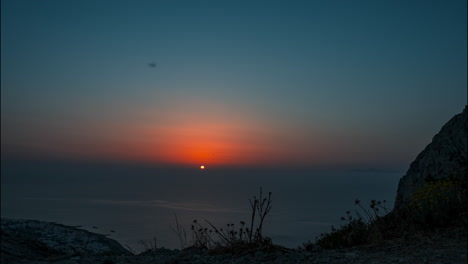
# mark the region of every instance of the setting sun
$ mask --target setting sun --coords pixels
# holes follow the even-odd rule
[[[205,167],[206,166],[202,165],[201,164],[200,169],[205,169]]]

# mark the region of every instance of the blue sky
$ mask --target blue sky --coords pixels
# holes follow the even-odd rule
[[[142,160],[155,162],[269,165],[283,161],[287,164],[305,166],[334,165],[405,168],[449,118],[462,111],[467,99],[467,1],[21,1],[3,0],[2,4],[1,47],[1,81],[2,153],[20,156]],[[157,62],[157,68],[147,67],[150,62]]]

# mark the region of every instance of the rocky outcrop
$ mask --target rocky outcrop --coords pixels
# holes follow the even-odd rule
[[[451,175],[455,175],[462,172],[466,172],[468,162],[467,158],[468,152],[468,131],[467,118],[468,106],[465,106],[464,111],[450,119],[442,128],[439,133],[434,136],[432,141],[417,157],[411,164],[405,176],[402,177],[399,182],[395,204],[395,209],[403,208],[408,204],[408,200],[412,197],[414,193],[426,183],[426,179],[431,178],[437,179],[446,178]]]
[[[31,220],[7,219],[1,218],[1,263],[15,263],[25,260],[49,260],[59,258],[76,256],[91,255],[101,256],[106,255],[130,255],[131,253],[120,245],[117,241],[110,239],[103,235],[90,232],[77,228],[54,223]]]

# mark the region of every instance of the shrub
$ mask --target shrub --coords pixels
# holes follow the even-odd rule
[[[364,208],[359,200],[355,200],[355,205],[359,207],[360,211],[355,211],[355,217],[347,210],[346,217],[342,217],[341,220],[348,222],[337,229],[332,226],[331,232],[326,234],[321,234],[316,240],[316,244],[324,248],[329,249],[348,247],[369,243],[378,243],[382,241],[395,238],[411,236],[418,232],[427,232],[439,228],[448,227],[461,224],[468,225],[467,216],[468,218],[468,199],[467,195],[468,185],[468,178],[467,169],[444,179],[436,179],[429,176],[426,180],[426,184],[419,190],[414,195],[410,200],[410,204],[406,207],[389,212],[385,205],[385,201],[382,202],[374,200],[370,202],[369,208]]]
[[[259,249],[266,250],[273,247],[271,239],[263,235],[263,226],[265,219],[272,207],[271,191],[265,198],[261,187],[260,189],[259,196],[254,196],[249,200],[251,209],[251,214],[250,223],[247,224],[245,221],[240,221],[238,225],[231,223],[227,224],[224,228],[218,227],[206,219],[203,223],[196,220],[193,221],[190,229],[192,237],[192,245],[188,248],[202,248],[209,249],[213,252],[224,253],[233,253],[237,254],[254,249]],[[182,230],[177,221],[175,230],[180,238],[185,231],[181,231],[177,232],[177,230]]]
[[[386,201],[380,202],[382,201],[373,200],[370,202],[369,209],[363,207],[360,200],[355,200],[355,205],[358,206],[361,212],[355,211],[355,216],[349,211],[346,212],[346,216],[341,217],[342,221],[348,222],[337,229],[333,225],[331,228],[331,233],[322,234],[316,239],[316,243],[323,248],[328,249],[340,248],[354,246],[364,244],[373,241],[379,241],[383,239],[381,233],[386,227],[386,222],[383,218],[383,214],[389,212],[385,205],[386,205]]]
[[[410,200],[409,206],[414,213],[414,221],[424,227],[441,227],[453,224],[456,221],[460,220],[461,216],[466,215],[467,193],[467,175],[460,172],[456,175],[452,175],[447,178],[441,179],[436,179],[432,177],[426,178],[426,184],[416,192]]]

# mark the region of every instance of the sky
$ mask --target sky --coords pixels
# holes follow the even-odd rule
[[[1,0],[1,158],[52,160],[56,159],[131,162],[145,162],[173,166],[261,166],[379,168],[405,168],[452,116],[462,111],[467,102],[467,4],[465,0],[441,1],[272,1],[125,1]]]

